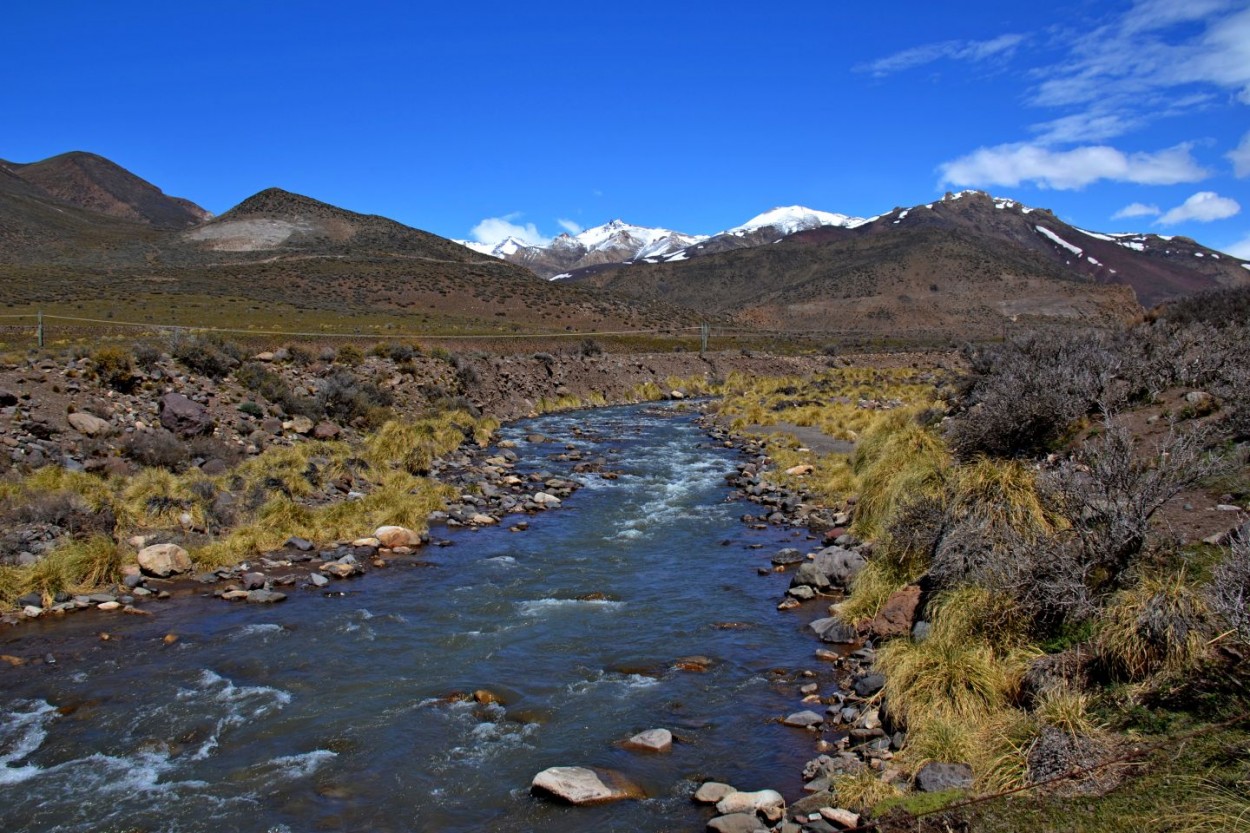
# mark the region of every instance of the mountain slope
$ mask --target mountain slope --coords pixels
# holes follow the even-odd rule
[[[904,209],[896,209],[852,230],[852,235],[887,235],[910,229],[962,230],[984,237],[990,245],[1007,244],[1018,246],[1061,267],[1076,278],[1103,284],[1120,284],[1132,287],[1140,304],[1149,306],[1204,290],[1250,283],[1250,272],[1242,268],[1238,260],[1203,246],[1188,238],[1145,234],[1104,234],[1071,227],[1046,209],[1031,208],[1010,199],[997,198],[983,192],[967,191],[948,195],[939,201]],[[792,240],[797,243],[827,241],[839,236],[827,228],[797,233]]]
[[[178,325],[329,331],[348,328],[382,337],[397,328],[429,333],[486,333],[507,337],[515,333],[642,329],[688,324],[692,314],[664,304],[634,301],[614,294],[545,281],[524,268],[478,254],[445,239],[383,217],[359,214],[279,189],[262,191],[215,219],[185,230],[166,229],[69,204],[8,168],[0,166],[0,300],[14,313],[44,312],[79,317]]]
[[[51,196],[75,206],[122,219],[137,221],[159,228],[177,229],[190,227],[210,217],[208,212],[188,200],[165,195],[160,189],[107,159],[98,155],[75,151],[32,163],[0,163],[21,178]]]
[[[1140,314],[1141,308],[1208,289],[1250,284],[1250,274],[1240,261],[1184,238],[1153,235],[1108,235],[1069,227],[1050,212],[978,192],[963,192],[926,205],[897,209],[875,218],[801,230],[772,244],[711,252],[715,237],[687,251],[689,257],[663,263],[600,267],[574,274],[570,280],[644,298],[692,307],[708,314],[730,315],[745,325],[794,330],[854,332],[881,336],[988,337],[1023,317],[1056,323],[1101,322]]]
[[[464,263],[482,260],[479,256],[454,242],[377,215],[363,215],[277,188],[269,188],[250,197],[220,216],[181,234],[179,240],[208,258],[225,257],[226,253],[315,254],[326,255],[363,254],[420,257]]]

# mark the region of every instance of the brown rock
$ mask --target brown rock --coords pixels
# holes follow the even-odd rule
[[[159,400],[160,421],[162,426],[181,437],[189,437],[211,433],[214,426],[213,420],[206,407],[181,394],[168,393]]]
[[[921,596],[920,586],[911,585],[892,593],[870,625],[871,631],[880,638],[889,638],[908,635],[911,631]]]
[[[324,441],[335,439],[341,433],[341,429],[333,423],[324,421],[318,423],[314,426],[312,434],[315,439]]]

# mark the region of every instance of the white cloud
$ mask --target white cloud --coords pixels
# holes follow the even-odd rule
[[[1033,125],[1030,129],[1038,134],[1033,141],[1038,144],[1061,144],[1104,141],[1128,133],[1141,123],[1138,118],[1125,114],[1088,112],[1070,115]]]
[[[574,221],[567,219],[557,219],[557,223],[567,232],[572,235],[575,235],[579,233],[583,230],[582,226]]]
[[[879,77],[908,70],[943,59],[977,62],[998,56],[1009,56],[1025,38],[1019,34],[1005,34],[985,41],[951,40],[914,47],[856,67],[856,71],[867,72]]]
[[[1156,222],[1167,225],[1190,221],[1210,222],[1234,216],[1240,212],[1240,205],[1233,199],[1220,196],[1214,192],[1204,191],[1195,193],[1183,203],[1162,215]]]
[[[1225,155],[1233,162],[1235,175],[1239,178],[1250,176],[1250,132],[1247,132],[1242,138],[1241,143],[1232,151]]]
[[[1250,233],[1239,241],[1230,246],[1222,250],[1238,259],[1250,261]]]
[[[519,212],[513,212],[502,217],[486,218],[473,227],[470,234],[478,242],[490,245],[496,245],[508,237],[514,237],[529,245],[545,245],[550,242],[550,238],[543,236],[533,223],[520,224],[514,223],[523,215]]]
[[[1078,189],[1101,180],[1161,185],[1200,181],[1208,175],[1190,154],[1190,146],[1185,144],[1153,153],[1139,152],[1128,154],[1109,146],[1086,146],[1064,151],[1056,151],[1034,144],[1010,144],[980,149],[940,166],[941,185],[977,187],[992,186],[1017,186],[1023,183],[1033,183],[1041,187],[1062,190]]]
[[[1044,106],[1083,106],[1098,112],[1134,112],[1164,115],[1201,105],[1209,99],[1205,96],[1194,97],[1193,85],[1211,86],[1234,92],[1244,103],[1250,103],[1250,7],[1227,0],[1141,0],[1112,23],[1092,29],[1075,38],[1065,60],[1036,72],[1043,79],[1034,91],[1034,103]]]
[[[1145,204],[1138,202],[1134,202],[1116,212],[1112,215],[1112,219],[1119,219],[1149,216],[1157,216],[1162,213],[1158,206],[1151,204]]]

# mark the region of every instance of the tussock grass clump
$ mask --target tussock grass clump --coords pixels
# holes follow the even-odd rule
[[[1231,785],[1221,783],[1211,778],[1185,778],[1181,789],[1192,799],[1184,807],[1176,808],[1159,819],[1159,829],[1183,833],[1250,833],[1250,781],[1243,780]]]
[[[1015,704],[1031,652],[1022,643],[1019,624],[1013,621],[1010,605],[980,588],[971,587],[943,595],[933,603],[931,635],[923,641],[896,640],[882,647],[876,665],[888,677],[884,691],[892,712],[909,725],[925,726],[936,719],[974,724]]]
[[[892,783],[882,780],[878,772],[868,769],[862,769],[856,772],[836,775],[831,780],[830,789],[835,797],[838,806],[860,812],[870,809],[878,804],[901,795],[900,789]]]
[[[50,604],[56,593],[63,592],[84,592],[99,586],[119,581],[126,558],[116,542],[106,536],[96,535],[89,538],[67,543],[50,552],[34,564],[24,568],[5,568],[0,576],[0,596],[6,604],[12,604],[19,596],[32,592],[41,593],[44,605]]]
[[[1056,686],[1043,691],[1034,707],[1034,715],[1041,724],[1055,727],[1074,737],[1083,737],[1093,735],[1101,729],[1101,725],[1093,716],[1090,711],[1094,698],[1091,693],[1077,689],[1069,684]]]
[[[1167,578],[1146,577],[1138,585],[1118,592],[1106,607],[1096,626],[1095,645],[1098,655],[1112,673],[1134,681],[1141,681],[1157,673],[1177,673],[1197,666],[1205,656],[1214,630],[1210,611],[1201,595],[1185,583],[1184,573]]]
[[[958,640],[935,636],[918,643],[905,640],[895,640],[882,648],[877,664],[887,677],[885,692],[893,711],[910,724],[926,725],[936,719],[976,721],[991,713],[1004,709],[1015,699],[1024,668],[1019,656],[1002,656],[995,646],[980,638]]]
[[[938,494],[944,483],[944,476],[952,462],[941,439],[915,421],[918,410],[910,407],[889,412],[875,423],[861,438],[851,459],[852,469],[861,482],[854,526],[855,532],[862,537],[871,538],[878,536],[893,515],[908,501]]]
[[[972,721],[944,716],[936,716],[909,730],[907,744],[899,759],[900,763],[913,772],[929,763],[967,763],[973,768],[977,791],[989,792],[1007,789],[1023,784],[1027,777],[1026,751],[1037,736],[1039,727],[1033,716],[1011,707],[982,713],[978,719]]]

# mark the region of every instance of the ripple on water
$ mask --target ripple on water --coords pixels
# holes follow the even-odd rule
[[[517,610],[520,615],[528,617],[536,617],[543,616],[556,611],[585,609],[594,610],[615,611],[624,607],[625,602],[615,600],[593,599],[542,598],[517,603]]]

